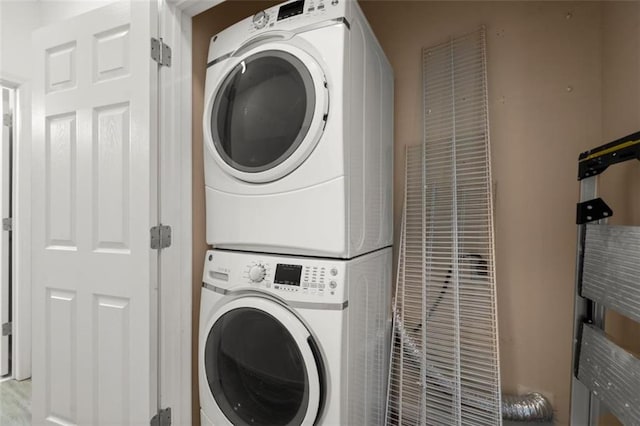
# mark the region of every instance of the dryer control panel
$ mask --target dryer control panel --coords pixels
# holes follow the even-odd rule
[[[290,22],[297,23],[297,27],[314,23],[317,19],[317,17],[331,19],[336,12],[342,13],[341,2],[345,2],[350,0],[294,0],[289,2],[258,12],[251,18],[251,23],[254,30],[260,30],[264,28],[268,28],[288,26]]]
[[[358,7],[350,4],[357,0],[293,0],[258,12],[223,30],[211,38],[207,62],[212,62],[236,50],[240,46],[256,37],[254,41],[264,41],[259,35],[273,31],[280,31],[284,33],[272,34],[275,40],[288,32],[294,34],[323,28],[340,24],[347,30],[350,26],[352,8]]]
[[[346,300],[347,288],[347,275],[346,261],[329,259],[321,259],[290,256],[234,252],[222,250],[207,251],[203,281],[215,287],[215,291],[224,292],[242,289],[258,289],[272,293],[286,300],[325,302],[342,302]]]

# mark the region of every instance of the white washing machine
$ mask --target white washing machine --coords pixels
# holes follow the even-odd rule
[[[265,10],[226,29],[211,39],[206,76],[205,109],[203,121],[207,224],[207,242],[215,247],[253,251],[351,258],[392,244],[393,78],[391,67],[355,0],[295,0]]]
[[[202,425],[218,425],[382,425],[384,420],[390,340],[391,249],[384,249],[347,261],[343,260],[248,253],[219,250],[208,251],[205,262],[200,317],[199,344],[199,384]]]

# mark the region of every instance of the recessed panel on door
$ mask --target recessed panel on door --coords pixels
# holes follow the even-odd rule
[[[92,164],[93,186],[93,219],[94,249],[100,251],[107,251],[129,253],[130,215],[129,208],[130,174],[129,166],[130,158],[130,113],[129,102],[101,107],[94,109],[93,120],[93,159]]]
[[[75,424],[77,420],[76,391],[76,370],[77,312],[76,293],[71,291],[54,289],[47,290],[46,305],[47,331],[46,337],[45,354],[47,365],[45,383],[47,394],[46,419],[55,424]]]
[[[93,76],[94,82],[98,82],[125,76],[129,74],[129,58],[130,54],[129,43],[129,24],[119,27],[94,35],[94,48],[93,53],[94,57],[93,66],[94,71]]]
[[[47,93],[69,89],[75,87],[77,83],[76,78],[77,74],[76,69],[76,42],[74,41],[47,49],[45,60],[45,88]]]
[[[76,146],[77,140],[76,113],[64,114],[46,118],[45,162],[46,184],[46,244],[48,249],[76,249],[76,170]]]
[[[130,350],[129,339],[130,317],[129,300],[124,298],[94,295],[94,325],[93,329],[94,347],[94,356],[97,361],[96,365],[94,385],[94,399],[96,424],[109,425],[125,424],[129,423],[130,407]]]

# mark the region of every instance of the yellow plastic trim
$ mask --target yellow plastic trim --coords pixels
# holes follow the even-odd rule
[[[615,151],[629,147],[635,145],[640,144],[640,140],[633,141],[628,141],[612,147],[606,149],[592,154],[581,160],[581,162],[590,160],[610,153]]]

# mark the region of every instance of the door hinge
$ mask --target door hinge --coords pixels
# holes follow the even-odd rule
[[[160,225],[150,228],[150,247],[155,250],[167,248],[171,246],[172,239],[171,232],[171,227],[166,225]]]
[[[12,114],[10,113],[5,113],[2,118],[3,126],[10,127],[12,127]]]
[[[166,408],[164,409],[160,409],[157,414],[152,417],[150,423],[151,426],[171,426],[171,408]]]
[[[151,58],[155,61],[162,66],[171,67],[171,48],[167,44],[163,43],[162,38],[151,38]]]
[[[12,335],[12,322],[9,322],[2,324],[2,336],[8,336]]]
[[[2,221],[2,229],[5,231],[12,231],[12,218],[3,218]]]

